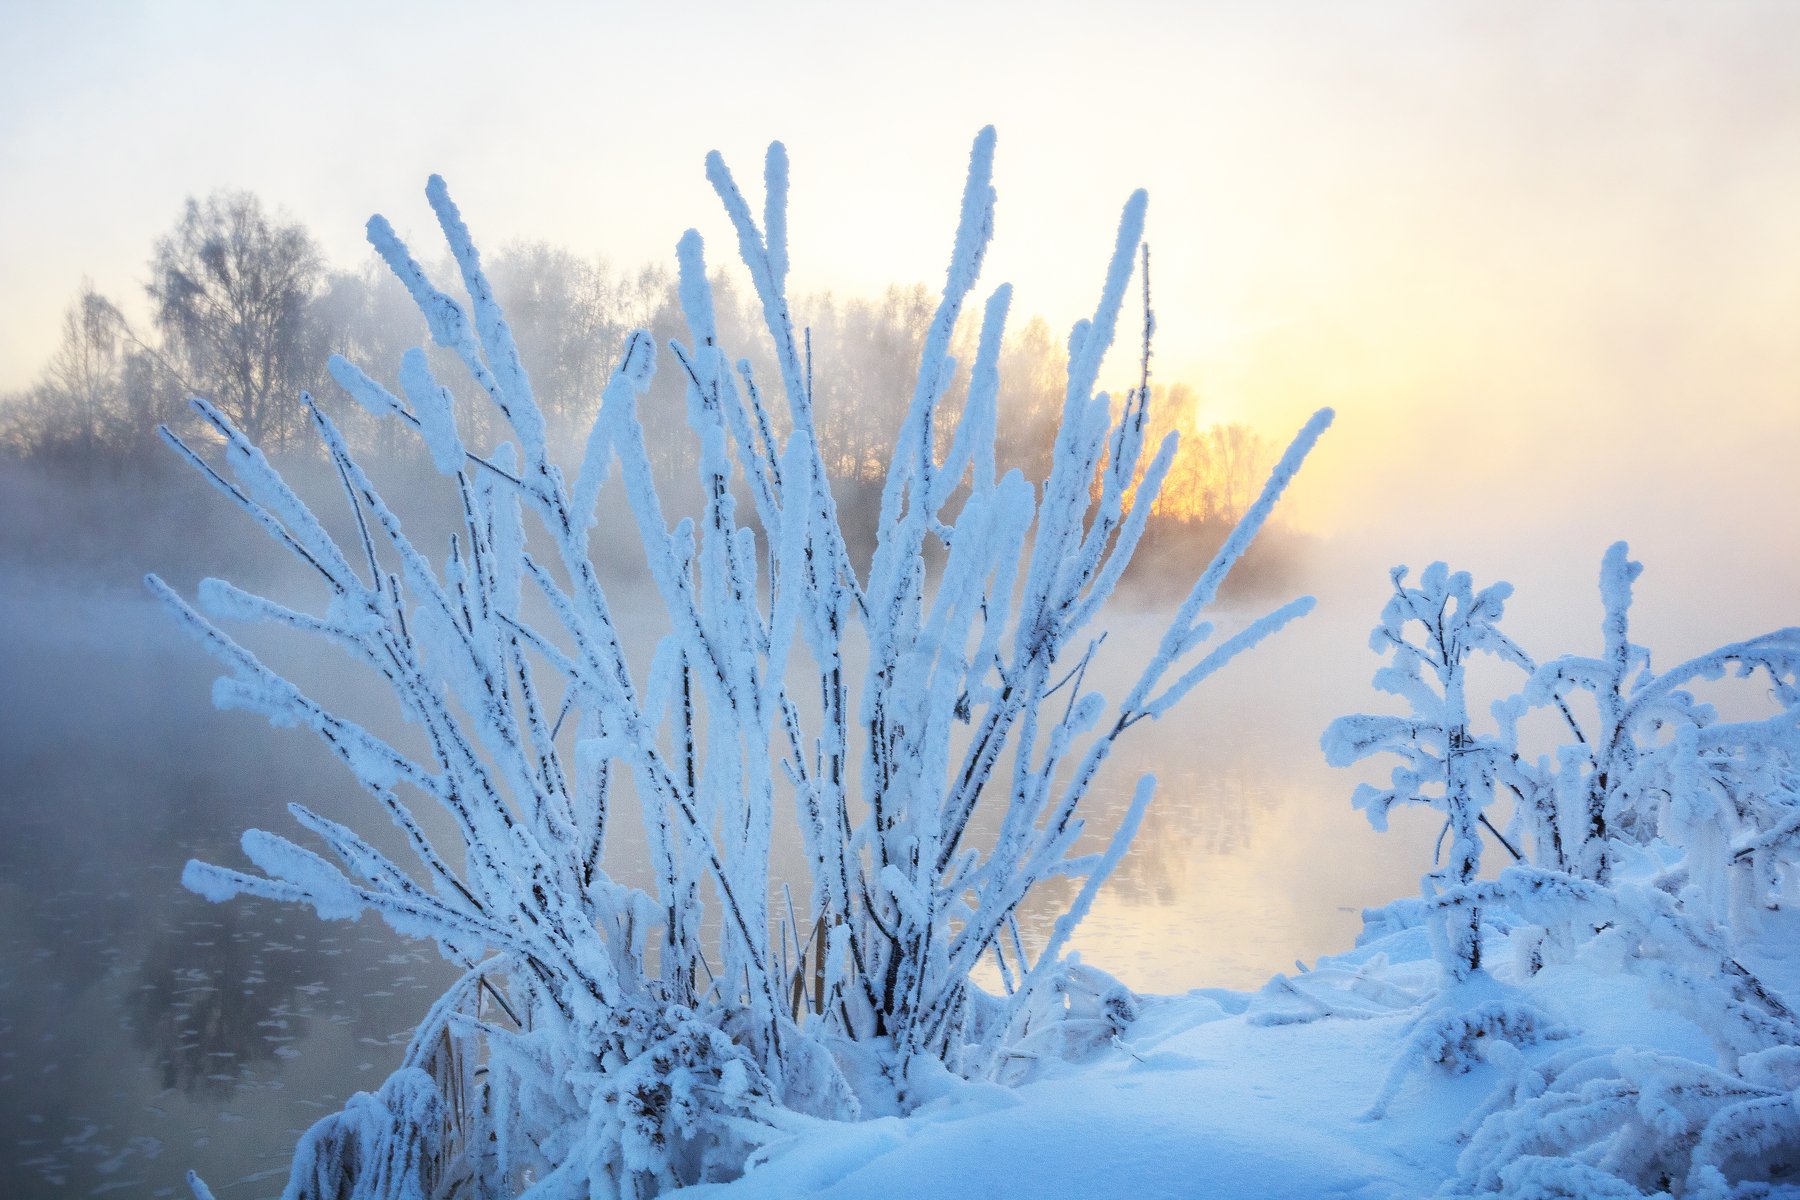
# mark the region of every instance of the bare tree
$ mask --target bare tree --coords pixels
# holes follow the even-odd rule
[[[1254,498],[1270,456],[1270,449],[1252,428],[1240,423],[1212,426],[1201,435],[1194,453],[1204,461],[1208,488],[1207,496],[1210,512],[1228,522],[1235,522]]]
[[[650,326],[661,308],[673,302],[672,280],[666,271],[648,266],[635,271],[619,270],[603,259],[585,259],[566,249],[540,241],[513,244],[496,255],[491,272],[499,298],[505,303],[519,333],[520,351],[551,424],[574,434],[592,420],[618,351],[634,328]],[[673,309],[667,323],[671,336],[677,331]]]
[[[156,424],[178,418],[180,381],[167,368],[167,363],[136,334],[114,303],[84,280],[77,298],[64,312],[60,339],[34,385],[5,399],[0,418],[0,447],[19,457],[70,464],[117,463],[121,458],[134,456],[146,445]]]
[[[316,243],[302,226],[271,218],[253,193],[224,191],[201,200],[189,199],[173,230],[157,242],[151,264],[150,295],[156,306],[155,319],[183,373],[241,428],[266,445],[281,445],[296,431],[294,395],[307,383],[320,355],[310,343],[307,311],[321,282],[322,260]]]
[[[62,341],[49,363],[44,382],[62,401],[64,421],[74,443],[91,451],[103,441],[115,397],[121,392],[125,365],[115,308],[85,280],[78,300],[64,313]]]

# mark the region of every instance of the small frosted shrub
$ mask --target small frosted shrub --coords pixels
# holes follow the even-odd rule
[[[1377,687],[1407,700],[1408,716],[1356,715],[1335,721],[1325,738],[1327,756],[1340,766],[1383,751],[1400,757],[1388,790],[1362,785],[1355,799],[1379,829],[1395,804],[1426,803],[1445,813],[1451,861],[1424,877],[1424,901],[1380,913],[1384,930],[1416,919],[1426,922],[1449,987],[1418,1020],[1373,1111],[1381,1116],[1410,1072],[1429,1061],[1463,1070],[1486,1060],[1506,1077],[1477,1115],[1447,1196],[1748,1197],[1800,1180],[1800,1123],[1796,1122],[1800,1019],[1786,999],[1747,966],[1763,924],[1757,914],[1782,907],[1800,862],[1800,628],[1729,644],[1658,673],[1648,650],[1630,641],[1632,587],[1642,570],[1620,542],[1608,550],[1601,566],[1602,638],[1598,656],[1566,655],[1539,665],[1496,629],[1507,585],[1474,593],[1466,577],[1434,564],[1417,590],[1405,588],[1403,571],[1372,643],[1394,659],[1374,677]],[[1482,913],[1504,913],[1511,928],[1512,976],[1524,981],[1555,961],[1641,980],[1650,1000],[1687,1018],[1714,1041],[1716,1065],[1634,1047],[1606,1055],[1570,1051],[1532,1067],[1518,1048],[1565,1033],[1515,998],[1494,1002],[1482,952]],[[1460,666],[1474,648],[1495,653],[1525,674],[1520,691],[1491,705],[1491,724],[1474,726]],[[1731,675],[1763,682],[1764,715],[1728,721],[1695,690]],[[1522,720],[1540,709],[1570,738],[1533,758],[1520,746]],[[1516,860],[1492,878],[1479,878],[1483,830]],[[1504,794],[1513,799],[1508,837],[1489,821],[1486,810]]]
[[[1327,759],[1333,766],[1347,766],[1376,753],[1400,756],[1387,789],[1360,784],[1352,801],[1377,829],[1385,829],[1391,808],[1421,803],[1443,812],[1450,843],[1448,862],[1423,880],[1427,895],[1473,880],[1480,870],[1485,809],[1493,802],[1496,785],[1508,775],[1514,751],[1504,729],[1497,737],[1475,733],[1468,702],[1468,659],[1479,650],[1529,671],[1529,659],[1497,626],[1512,588],[1504,582],[1476,592],[1467,572],[1451,573],[1441,561],[1425,569],[1418,587],[1407,587],[1405,567],[1392,573],[1393,593],[1371,638],[1371,648],[1391,654],[1392,662],[1375,674],[1375,687],[1405,699],[1412,711],[1407,717],[1360,714],[1335,720],[1322,739]],[[1469,906],[1432,925],[1441,960],[1459,980],[1482,967],[1480,910]]]

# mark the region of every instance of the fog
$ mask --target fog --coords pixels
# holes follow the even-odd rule
[[[146,248],[187,196],[221,184],[252,188],[316,229],[335,263],[355,263],[368,211],[423,229],[422,176],[444,171],[484,240],[539,238],[626,263],[661,260],[687,223],[726,248],[700,158],[721,145],[743,172],[770,136],[794,154],[795,293],[873,294],[891,280],[937,277],[969,133],[990,119],[1000,127],[998,240],[988,273],[1062,330],[1090,301],[1119,202],[1139,182],[1151,189],[1160,379],[1196,388],[1200,423],[1242,419],[1277,443],[1321,404],[1339,415],[1285,506],[1280,556],[1224,617],[1238,623],[1272,595],[1312,593],[1320,607],[1123,746],[1094,796],[1097,825],[1118,813],[1142,769],[1162,783],[1138,844],[1072,944],[1138,988],[1240,987],[1351,944],[1361,908],[1415,891],[1438,827],[1413,813],[1377,835],[1348,802],[1360,773],[1324,767],[1317,738],[1333,716],[1380,706],[1367,639],[1395,566],[1436,560],[1517,586],[1504,627],[1539,659],[1597,647],[1599,556],[1621,537],[1644,564],[1632,634],[1663,663],[1800,619],[1800,69],[1800,9],[1786,2],[1126,6],[1090,38],[1069,37],[1070,13],[967,12],[968,36],[944,43],[927,18],[843,29],[815,19],[799,41],[739,13],[710,15],[774,80],[767,105],[734,103],[695,80],[655,114],[655,137],[616,115],[618,97],[663,95],[654,55],[628,56],[595,85],[596,40],[652,45],[673,31],[639,16],[625,38],[551,5],[502,30],[457,20],[397,60],[413,31],[388,14],[356,14],[327,3],[277,39],[228,22],[223,5],[144,7],[114,21],[46,5],[15,13],[0,106],[0,387],[31,380],[83,275],[136,312]],[[349,779],[308,736],[210,707],[211,663],[144,597],[138,578],[153,569],[187,590],[202,574],[307,595],[252,526],[180,472],[53,479],[7,465],[0,485],[0,1129],[0,1194],[173,1194],[192,1165],[226,1198],[270,1192],[297,1130],[357,1087],[377,1083],[445,975],[436,959],[371,922],[343,927],[253,901],[207,906],[176,886],[187,857],[234,863],[241,829],[287,827],[291,799],[356,823],[364,813]],[[1098,683],[1112,695],[1178,586],[1152,572],[1118,604]],[[416,97],[493,51],[497,81],[421,121]],[[290,645],[269,651],[359,706],[381,699]],[[927,41],[968,87],[955,104],[914,77]],[[267,78],[307,76],[305,104]]]

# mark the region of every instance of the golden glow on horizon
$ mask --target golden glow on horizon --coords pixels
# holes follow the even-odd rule
[[[1433,0],[1115,6],[1100,25],[1085,7],[923,4],[892,12],[701,5],[679,17],[546,3],[504,17],[479,4],[365,6],[328,0],[294,13],[200,0],[182,7],[20,6],[9,23],[17,69],[1,82],[0,388],[25,384],[43,361],[61,311],[84,275],[128,304],[139,298],[145,257],[187,193],[247,186],[309,224],[338,262],[359,261],[362,219],[379,209],[424,240],[423,177],[442,171],[484,241],[543,238],[621,262],[664,261],[684,225],[697,223],[720,261],[732,245],[700,167],[715,146],[748,178],[770,136],[786,140],[793,159],[794,292],[876,293],[889,282],[940,279],[969,137],[981,123],[998,126],[998,237],[984,278],[1016,284],[1015,311],[1063,330],[1091,304],[1120,204],[1133,186],[1149,188],[1159,331],[1156,379],[1196,387],[1199,426],[1248,421],[1276,448],[1316,405],[1335,405],[1340,417],[1286,511],[1323,531],[1405,520],[1452,528],[1471,508],[1619,520],[1684,511],[1668,475],[1741,506],[1792,504],[1786,465],[1800,433],[1794,398],[1800,367],[1800,7],[1782,0],[1702,6],[1658,0],[1442,4]],[[730,50],[699,76],[683,66],[693,37]],[[1692,461],[1699,430],[1717,453]]]

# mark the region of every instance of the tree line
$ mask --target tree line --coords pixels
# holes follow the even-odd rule
[[[80,475],[160,466],[157,425],[201,438],[185,400],[204,395],[274,457],[314,455],[297,398],[306,391],[345,429],[359,453],[373,461],[404,467],[408,453],[388,424],[360,412],[326,375],[327,357],[338,352],[381,377],[396,370],[403,350],[430,340],[403,287],[375,263],[357,271],[332,265],[306,227],[269,209],[252,192],[222,191],[190,200],[147,258],[147,323],[130,321],[121,305],[85,283],[65,312],[58,341],[31,386],[0,398],[0,456]],[[541,241],[502,248],[488,264],[555,442],[573,459],[626,334],[647,327],[660,344],[685,336],[673,274],[660,267],[621,268]],[[891,286],[878,297],[806,296],[796,306],[806,331],[821,449],[843,506],[872,515],[936,301],[926,286]],[[1193,387],[1156,385],[1150,410],[1153,443],[1172,427],[1182,430],[1182,448],[1151,519],[1150,546],[1186,559],[1208,552],[1249,503],[1269,456],[1257,432],[1242,424],[1198,425]],[[1001,366],[1001,460],[1035,480],[1047,477],[1064,388],[1065,348],[1043,319],[1029,320],[1007,336]],[[674,481],[690,468],[684,376],[666,359],[640,411],[659,473]],[[715,282],[723,344],[748,351],[752,380],[774,380],[774,363],[761,357],[754,300],[722,275]],[[460,405],[471,444],[499,439],[498,416],[480,403]],[[959,362],[973,359],[973,331],[959,331]]]

